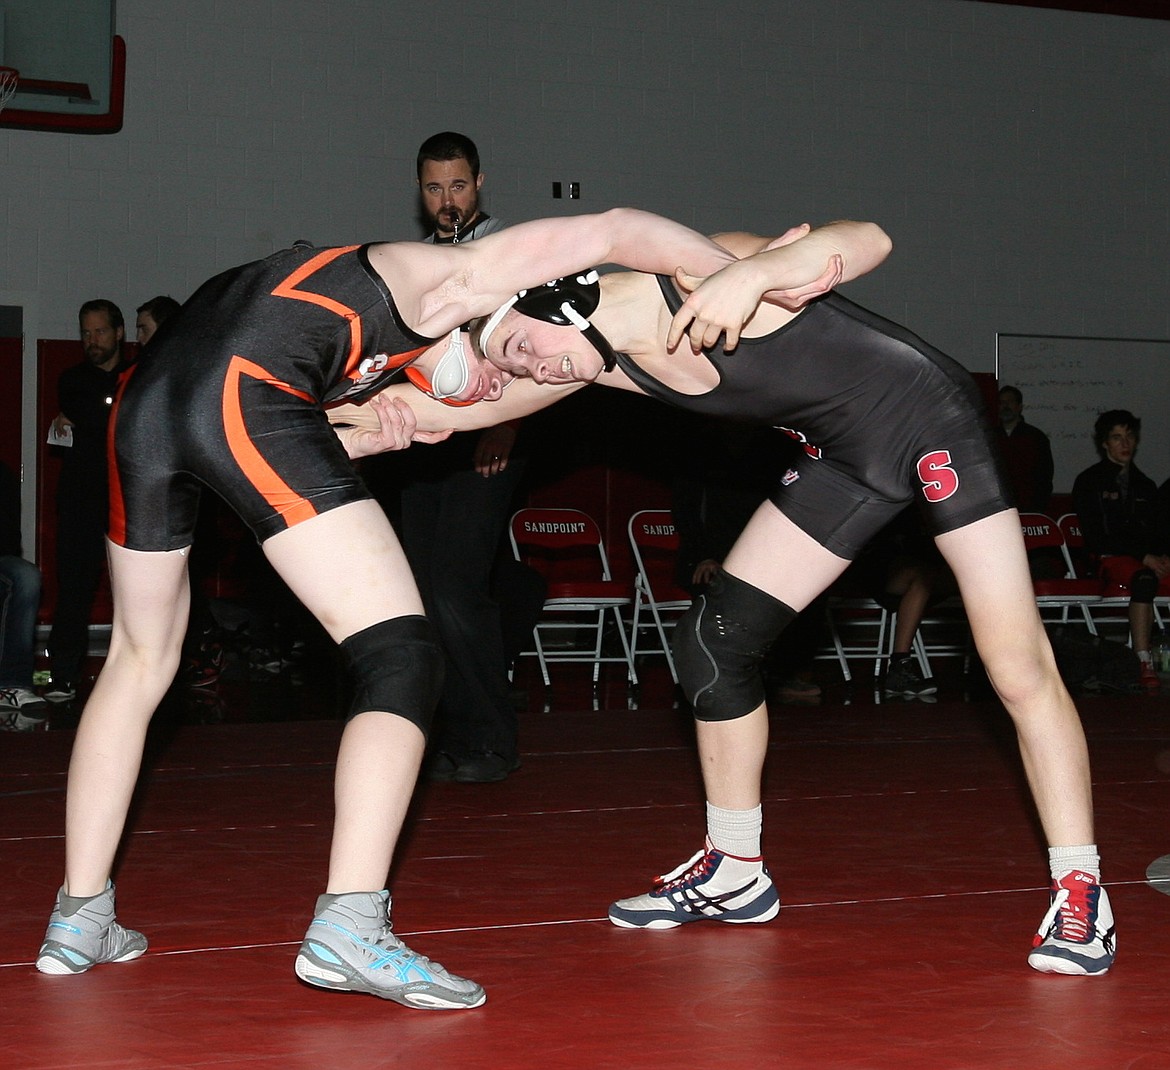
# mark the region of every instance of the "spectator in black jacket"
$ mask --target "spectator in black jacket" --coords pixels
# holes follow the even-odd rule
[[[79,333],[84,353],[83,361],[63,371],[58,381],[59,415],[54,423],[58,433],[68,426],[72,444],[65,450],[57,492],[56,570],[57,590],[49,648],[53,683],[46,696],[51,702],[66,702],[74,699],[88,645],[88,624],[105,565],[105,537],[108,515],[107,426],[123,363],[124,319],[118,306],[104,299],[84,302],[79,311]]]
[[[996,431],[996,441],[1004,464],[1006,476],[1016,499],[1015,504],[1020,512],[1047,513],[1053,489],[1054,465],[1049,438],[1043,431],[1026,421],[1022,415],[1023,395],[1015,386],[1003,385],[999,392],[1000,421]]]
[[[1102,413],[1095,423],[1094,440],[1102,461],[1079,474],[1073,486],[1074,509],[1078,513],[1087,549],[1100,560],[1096,569],[1104,587],[1120,585],[1130,592],[1129,618],[1131,645],[1141,661],[1142,684],[1149,693],[1157,693],[1161,686],[1151,658],[1150,644],[1153,619],[1153,600],[1161,581],[1170,576],[1170,558],[1167,554],[1167,532],[1160,530],[1157,485],[1137,468],[1134,459],[1140,438],[1141,420],[1128,411],[1117,409]]]

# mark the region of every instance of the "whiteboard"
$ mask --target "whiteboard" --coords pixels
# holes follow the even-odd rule
[[[1054,493],[1070,493],[1076,474],[1100,460],[1091,438],[1098,413],[1111,409],[1128,409],[1142,420],[1142,435],[1135,464],[1159,485],[1170,476],[1170,340],[1101,338],[998,333],[996,345],[996,373],[999,386],[1014,385],[1024,394],[1024,418],[1049,435],[1055,464]]]

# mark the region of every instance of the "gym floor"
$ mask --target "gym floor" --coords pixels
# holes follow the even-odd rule
[[[1024,790],[1011,727],[999,703],[946,668],[935,701],[875,701],[871,689],[844,686],[832,663],[820,664],[824,692],[818,705],[776,705],[766,774],[765,852],[785,904],[777,921],[761,926],[692,925],[659,933],[616,929],[604,917],[610,900],[646,889],[652,876],[681,864],[703,844],[703,809],[689,722],[662,667],[651,667],[635,701],[619,681],[606,679],[596,701],[579,666],[558,666],[551,697],[524,667],[523,768],[499,785],[422,784],[392,880],[396,929],[416,949],[485,985],[489,1001],[470,1012],[426,1012],[302,985],[291,964],[323,880],[329,840],[333,762],[341,726],[331,685],[279,676],[224,678],[212,699],[178,695],[157,717],[117,876],[120,919],[149,935],[150,951],[139,960],[67,978],[40,975],[31,966],[61,873],[65,775],[75,713],[60,707],[48,732],[4,735],[5,880],[0,948],[0,1053],[11,1068],[336,1068],[421,1065],[459,1068],[660,1068],[677,1065],[873,1070],[1170,1068],[1166,981],[1170,969],[1170,695],[1079,699],[1093,754],[1099,842],[1120,931],[1115,969],[1096,979],[1040,976],[1025,965],[1032,934],[1048,906],[1046,857]]]

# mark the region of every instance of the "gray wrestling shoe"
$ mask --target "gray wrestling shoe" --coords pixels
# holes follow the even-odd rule
[[[314,917],[296,959],[295,972],[301,980],[321,988],[370,994],[411,1007],[425,1009],[467,1009],[481,1006],[487,998],[482,986],[446,971],[442,966],[410,950],[391,930],[388,890],[319,896]]]
[[[142,955],[147,948],[147,940],[141,933],[123,927],[115,921],[114,886],[108,882],[106,889],[97,896],[87,898],[71,897],[60,890],[50,919],[45,938],[36,961],[36,968],[42,973],[59,975],[83,973],[97,963],[130,961]]]

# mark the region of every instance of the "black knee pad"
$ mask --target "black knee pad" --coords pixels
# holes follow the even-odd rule
[[[1153,570],[1146,568],[1141,568],[1132,575],[1128,584],[1131,594],[1131,602],[1149,604],[1153,602],[1159,588],[1159,579]]]
[[[402,717],[418,726],[424,735],[428,734],[442,689],[444,677],[444,658],[431,622],[422,616],[413,615],[389,619],[366,628],[346,638],[340,645],[353,681],[353,696],[346,720],[368,711],[385,711]]]
[[[763,591],[721,570],[676,625],[672,647],[680,683],[697,719],[707,721],[731,720],[747,715],[765,700],[761,663],[775,639],[797,615],[792,608]]]

